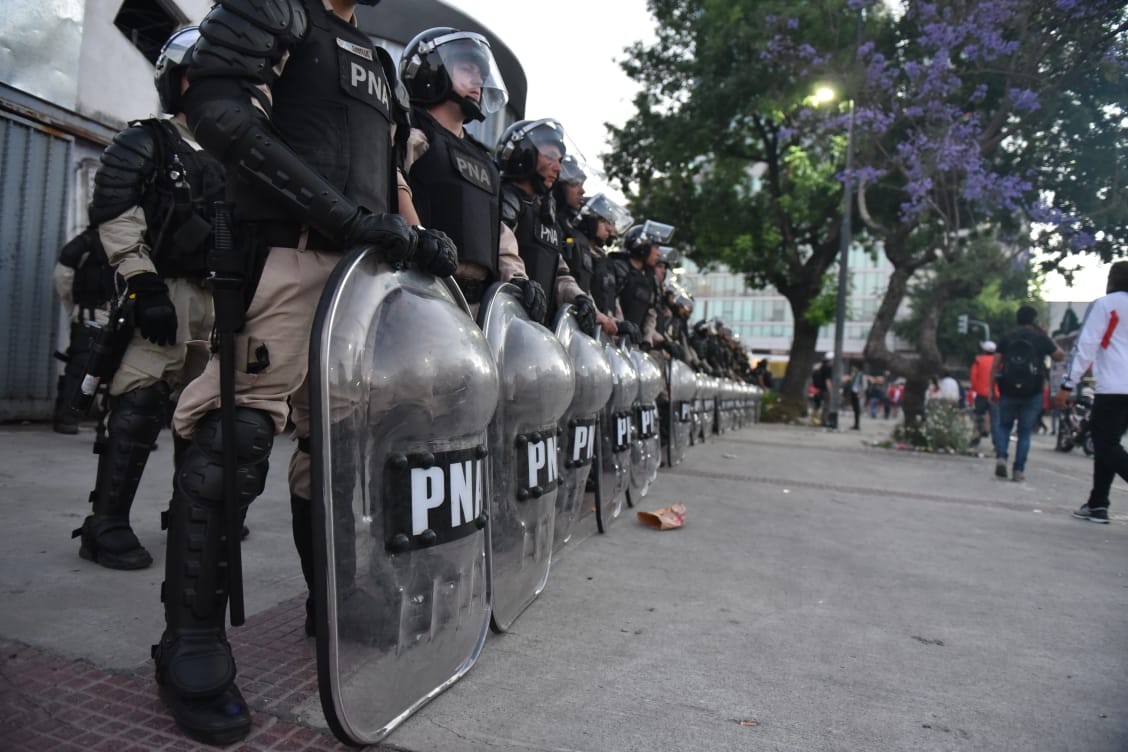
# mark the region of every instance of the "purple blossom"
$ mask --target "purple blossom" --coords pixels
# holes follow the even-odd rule
[[[1038,94],[1033,91],[1025,89],[1012,88],[1008,90],[1008,95],[1012,102],[1015,110],[1021,112],[1032,112],[1037,110],[1040,106]]]

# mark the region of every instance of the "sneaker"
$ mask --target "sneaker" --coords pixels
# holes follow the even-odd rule
[[[1107,507],[1091,507],[1087,504],[1072,513],[1073,517],[1101,524],[1108,524],[1109,522]]]
[[[1003,479],[1007,478],[1007,465],[1005,459],[1000,459],[996,461],[995,476]]]
[[[1020,470],[1014,470],[1012,476],[1013,482],[1024,482],[1024,472]]]

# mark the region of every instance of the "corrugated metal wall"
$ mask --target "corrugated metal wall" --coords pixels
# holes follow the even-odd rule
[[[57,369],[53,358],[59,323],[59,306],[53,294],[50,277],[59,249],[65,240],[73,138],[8,113],[0,112],[0,358],[0,420],[48,417],[52,410]]]

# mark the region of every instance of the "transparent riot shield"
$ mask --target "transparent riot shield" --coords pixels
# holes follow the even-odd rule
[[[693,424],[693,410],[697,387],[694,371],[682,360],[674,359],[669,362],[669,421],[670,426],[668,454],[670,466],[676,466],[683,461],[687,448],[690,444]]]
[[[516,286],[497,283],[486,292],[479,313],[479,321],[497,365],[500,384],[500,398],[489,429],[491,576],[493,599],[492,628],[504,632],[542,591],[549,577],[559,483],[559,421],[572,402],[576,378],[567,352],[550,330],[528,319]]]
[[[655,478],[660,460],[660,454],[657,397],[663,386],[662,371],[657,361],[648,354],[632,348],[630,355],[638,376],[638,392],[632,408],[633,433],[631,449],[631,466],[628,501],[632,504],[648,493],[651,481]]]
[[[632,409],[638,392],[638,375],[632,360],[626,351],[601,335],[604,340],[604,351],[610,364],[612,373],[612,395],[602,414],[599,459],[600,471],[597,478],[597,497],[596,501],[597,521],[600,532],[606,532],[612,522],[620,516],[630,480],[631,462],[631,444],[633,429]]]
[[[374,248],[364,248],[342,260],[325,287],[313,327],[310,346],[311,453],[313,469],[318,677],[323,708],[330,727],[342,742],[372,745],[470,669],[478,656],[488,632],[490,613],[486,522],[486,431],[497,401],[498,376],[490,350],[454,283],[412,271],[396,271],[380,262]]]
[[[558,551],[570,538],[574,524],[582,516],[586,485],[597,453],[600,413],[607,405],[612,393],[612,376],[611,367],[602,344],[581,330],[572,314],[570,305],[565,305],[559,310],[554,327],[555,335],[569,355],[575,375],[575,392],[571,403],[560,422],[560,445],[561,455],[560,486],[557,493],[554,535],[554,551]]]

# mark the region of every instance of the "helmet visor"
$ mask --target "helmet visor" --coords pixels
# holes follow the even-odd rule
[[[633,217],[624,208],[600,193],[587,200],[581,210],[581,216],[588,215],[593,215],[606,221],[611,225],[617,235],[623,234],[633,224]]]
[[[483,36],[471,32],[456,32],[437,37],[430,42],[439,56],[456,92],[478,102],[479,110],[485,115],[490,115],[503,109],[508,100],[508,93],[488,42]]]
[[[659,248],[659,254],[658,263],[662,263],[670,267],[674,266],[680,259],[680,254],[674,247],[666,245],[661,245]]]
[[[639,240],[644,243],[655,244],[665,244],[671,241],[675,230],[674,226],[650,220],[645,220]]]
[[[579,162],[574,155],[569,154],[562,159],[561,164],[561,172],[558,181],[568,183],[582,183],[587,179],[587,175]]]
[[[161,50],[156,66],[158,74],[162,71],[170,67],[179,65],[185,62],[187,54],[200,37],[199,28],[195,26],[191,26],[182,29],[174,33],[165,43]]]
[[[523,128],[522,137],[528,141],[539,152],[549,158],[562,160],[567,153],[565,142],[566,137],[562,126],[556,121],[552,119],[542,119],[530,123]]]

